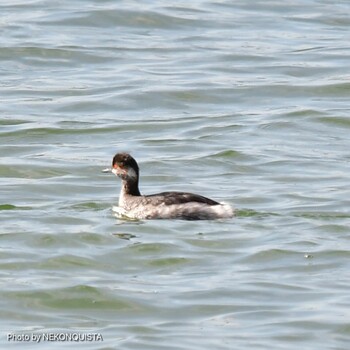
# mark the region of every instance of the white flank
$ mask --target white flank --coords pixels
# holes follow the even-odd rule
[[[234,217],[234,210],[228,203],[221,203],[218,205],[211,206],[201,203],[197,203],[189,202],[189,203],[169,205],[151,206],[146,207],[140,206],[128,211],[119,206],[113,206],[112,210],[113,210],[117,217],[126,217],[136,219],[190,219],[198,219],[209,220]]]

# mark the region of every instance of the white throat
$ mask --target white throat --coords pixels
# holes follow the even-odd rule
[[[121,171],[117,169],[113,168],[110,171],[117,176],[121,176],[124,180],[124,177],[126,177],[132,180],[136,180],[137,179],[137,175],[136,171],[132,168],[128,168],[128,169],[125,173],[121,173]]]

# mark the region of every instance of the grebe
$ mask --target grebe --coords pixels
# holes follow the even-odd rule
[[[133,157],[127,153],[117,153],[114,157],[112,163],[112,169],[105,169],[104,172],[111,172],[122,179],[122,186],[119,201],[119,206],[113,206],[113,211],[120,217],[125,217],[137,219],[167,219],[204,220],[226,218],[232,217],[234,212],[232,207],[225,203],[220,203],[208,198],[195,194],[183,192],[163,192],[158,194],[148,195],[141,195],[139,188],[139,168],[137,163]]]

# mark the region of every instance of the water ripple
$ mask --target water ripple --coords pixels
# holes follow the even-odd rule
[[[1,60],[0,179],[1,324],[4,332],[100,332],[104,343],[82,343],[83,348],[154,349],[228,349],[235,348],[284,349],[348,349],[349,289],[349,169],[348,44],[349,2],[302,1],[298,3],[206,1],[168,3],[163,1],[144,3],[80,0],[60,1],[32,0],[28,1],[2,1],[0,25],[2,30]],[[140,163],[142,192],[146,194],[169,190],[190,191],[228,202],[236,208],[235,219],[210,222],[116,220],[111,211],[118,198],[120,183],[116,177],[100,174],[117,151],[130,151]],[[22,347],[23,343],[10,343],[4,335],[1,341],[3,348]],[[60,348],[63,344],[51,342],[50,348]]]

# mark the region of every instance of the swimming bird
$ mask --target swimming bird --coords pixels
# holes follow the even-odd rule
[[[119,200],[119,206],[113,206],[113,211],[120,217],[126,217],[136,219],[173,219],[196,220],[204,220],[224,218],[231,218],[234,214],[234,210],[229,204],[221,203],[203,196],[186,192],[164,192],[156,194],[146,195],[141,194],[139,188],[139,167],[135,159],[129,153],[118,153],[113,157],[112,168],[103,170],[105,172],[112,172],[122,180],[122,185]]]

